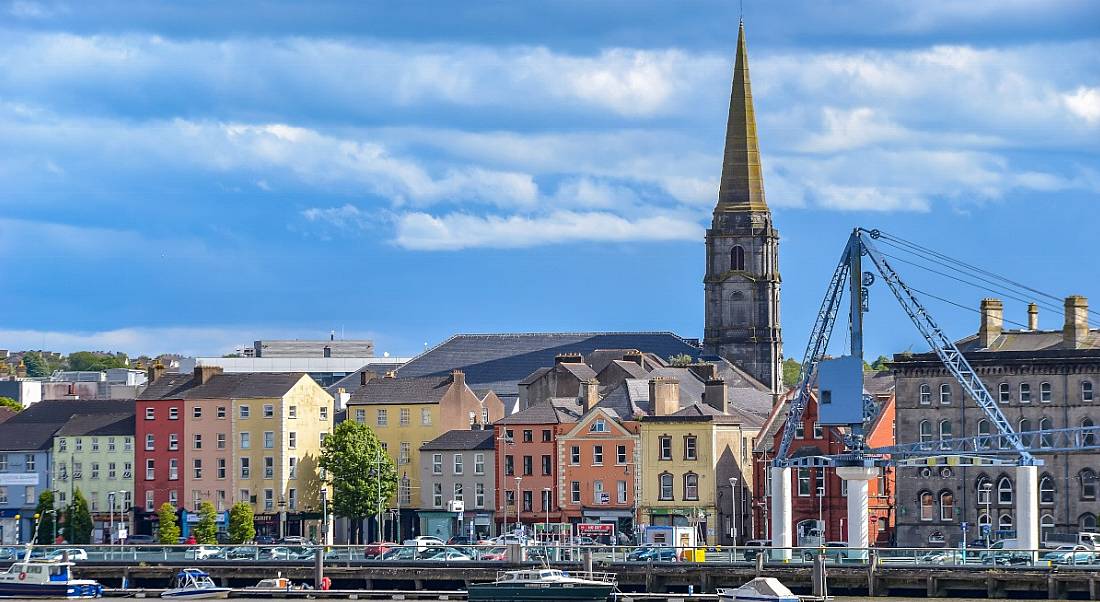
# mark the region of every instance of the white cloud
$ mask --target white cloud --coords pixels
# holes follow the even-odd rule
[[[1063,99],[1068,109],[1074,114],[1084,120],[1090,125],[1094,125],[1100,122],[1100,88],[1094,87],[1091,88],[1082,86],[1077,89],[1073,94],[1067,94],[1063,95]]]
[[[870,107],[859,107],[849,110],[838,109],[833,107],[824,107],[822,111],[823,119],[823,132],[809,136],[801,145],[803,149],[809,152],[824,152],[828,153],[849,150],[870,145],[893,142],[907,135],[906,129],[890,122]]]
[[[402,247],[414,250],[454,250],[483,247],[494,248],[518,248],[584,241],[622,242],[639,241],[702,240],[703,231],[699,225],[689,220],[663,216],[644,217],[632,221],[607,212],[586,212],[556,211],[542,217],[506,216],[477,216],[459,213],[454,213],[439,217],[419,212],[402,215],[398,221],[396,243]]]

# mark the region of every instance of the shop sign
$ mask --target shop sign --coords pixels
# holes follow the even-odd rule
[[[612,523],[579,523],[577,526],[577,531],[578,535],[591,536],[613,536],[615,532],[615,525]]]

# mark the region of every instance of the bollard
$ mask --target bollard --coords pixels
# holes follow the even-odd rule
[[[823,599],[827,597],[827,593],[825,569],[825,558],[823,554],[816,554],[813,559],[813,568],[811,577],[812,581],[812,595],[817,598]]]
[[[323,565],[324,561],[325,547],[319,547],[315,549],[314,576],[314,589],[321,589],[321,585],[324,575],[324,567]]]
[[[756,573],[756,577],[761,577],[763,573],[765,560],[764,554],[768,552],[762,551],[755,558]]]

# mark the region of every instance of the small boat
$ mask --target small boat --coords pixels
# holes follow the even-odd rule
[[[604,602],[616,588],[616,579],[613,573],[565,572],[555,569],[542,568],[538,569],[499,571],[494,582],[472,584],[468,586],[468,602],[506,601],[525,602],[545,602],[549,601],[562,602]]]
[[[256,585],[250,586],[244,589],[254,590],[275,591],[283,591],[312,589],[303,584],[295,584],[288,578],[279,576],[275,578],[269,578],[260,580]]]
[[[201,570],[192,568],[187,568],[181,570],[175,577],[170,588],[161,593],[161,598],[182,599],[226,599],[231,590],[230,588],[216,586],[209,574]]]
[[[719,602],[800,602],[800,598],[792,592],[778,580],[774,578],[769,577],[765,578],[756,578],[737,588],[718,588]]]
[[[57,560],[29,559],[29,553],[23,561],[13,563],[5,572],[0,573],[0,597],[31,598],[41,597],[70,599],[89,598],[99,598],[102,594],[102,586],[93,580],[85,580],[73,579],[70,570],[74,563]]]

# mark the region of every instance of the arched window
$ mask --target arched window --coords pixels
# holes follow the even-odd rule
[[[1097,518],[1095,514],[1091,513],[1084,513],[1079,517],[1078,522],[1079,526],[1082,530],[1092,532],[1096,530],[1097,526]]]
[[[948,406],[951,402],[951,388],[949,384],[945,383],[940,385],[940,403]]]
[[[954,518],[954,501],[953,494],[949,491],[940,491],[939,497],[940,515],[940,521],[952,521]]]
[[[977,433],[979,437],[990,435],[990,422],[986,419],[980,419],[977,424]],[[990,449],[992,445],[991,441],[987,440],[983,441],[979,440],[976,446],[980,449]]]
[[[1029,383],[1021,383],[1019,386],[1019,399],[1020,403],[1030,403],[1031,399],[1031,391]]]
[[[1008,383],[1000,383],[999,388],[999,403],[1010,403],[1010,387]]]
[[[982,512],[978,516],[977,523],[979,526],[979,532],[981,531],[980,527],[983,525],[991,525],[992,521],[991,517],[988,513]]]
[[[684,486],[684,500],[698,500],[698,475],[691,472],[689,472],[684,475],[683,487]]]
[[[1085,468],[1078,473],[1078,477],[1081,488],[1080,498],[1083,500],[1097,500],[1097,479],[1095,471],[1089,468]]]
[[[929,491],[924,491],[919,494],[920,506],[920,520],[925,521],[930,521],[934,520],[934,495]]]
[[[976,480],[977,496],[977,503],[980,505],[986,505],[991,503],[991,492],[993,488],[992,482],[988,476],[982,475]]]
[[[730,251],[731,261],[731,270],[738,271],[745,271],[745,253],[744,248],[739,245],[735,245]]]
[[[1031,425],[1031,421],[1027,418],[1021,418],[1018,423],[1018,432],[1027,432],[1032,430]],[[1031,442],[1031,435],[1022,435],[1021,440],[1025,446],[1030,447],[1032,443]]]
[[[1039,482],[1039,500],[1041,504],[1052,505],[1055,499],[1055,483],[1053,478],[1049,475],[1043,475]]]
[[[919,424],[919,436],[922,443],[931,441],[933,437],[932,432],[932,428],[930,420],[922,420]]]
[[[673,500],[673,475],[667,472],[659,474],[659,495],[661,500]]]
[[[1092,432],[1088,432],[1082,435],[1082,442],[1084,446],[1094,446],[1096,443],[1096,435]],[[1089,418],[1085,418],[1081,420],[1080,424],[1082,428],[1093,428],[1096,424]]]
[[[1093,401],[1093,382],[1085,380],[1081,382],[1081,402],[1089,402]]]
[[[998,528],[1001,530],[1008,531],[1013,529],[1014,522],[1011,514],[1005,513],[1000,516],[998,523]]]
[[[939,439],[942,441],[952,438],[952,423],[948,420],[941,420],[939,424]],[[949,449],[949,444],[945,442],[940,444],[942,449]]]
[[[929,405],[931,402],[931,387],[926,383],[922,383],[919,388],[919,401],[921,405]]]
[[[1046,541],[1055,528],[1055,524],[1054,517],[1050,514],[1045,514],[1041,516],[1040,525],[1040,531],[1041,541]]]
[[[997,486],[998,504],[1013,504],[1013,488],[1011,480],[1006,476],[1002,476],[999,480]]]
[[[1052,390],[1051,383],[1047,382],[1040,383],[1040,402],[1044,403],[1048,403],[1052,401]]]
[[[1053,447],[1053,435],[1049,433],[1040,434],[1040,447],[1047,448]],[[1052,429],[1052,420],[1048,417],[1042,417],[1039,422],[1039,430],[1044,431],[1048,431]]]

